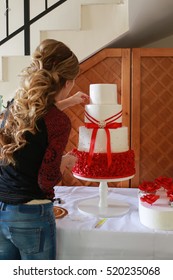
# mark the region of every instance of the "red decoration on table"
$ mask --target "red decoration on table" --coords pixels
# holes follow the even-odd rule
[[[171,178],[166,177],[162,176],[160,176],[157,178],[153,181],[145,181],[138,186],[139,190],[143,192],[144,194],[141,198],[140,196],[141,201],[144,201],[150,204],[154,203],[160,196],[156,194],[158,189],[163,188],[167,194],[167,196],[170,202],[173,202],[173,179]]]
[[[152,205],[155,201],[156,201],[161,197],[159,195],[147,194],[149,195],[145,195],[141,197],[140,196],[140,200],[143,202],[147,202],[147,203]]]
[[[164,177],[161,176],[155,179],[155,183],[161,187],[162,187],[167,190],[168,190],[172,189],[173,191],[173,180],[172,178]]]
[[[173,202],[173,193],[170,193],[168,196],[170,202]]]
[[[158,189],[159,188],[161,187],[159,186],[154,182],[150,181],[145,181],[137,187],[139,188],[139,189],[144,192],[149,193],[155,193]]]

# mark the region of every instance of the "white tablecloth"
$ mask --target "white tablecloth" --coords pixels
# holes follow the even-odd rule
[[[130,204],[130,209],[128,213],[123,216],[108,218],[104,224],[98,228],[94,228],[99,219],[98,217],[93,216],[83,213],[78,210],[78,204],[81,200],[100,196],[98,187],[65,187],[57,186],[55,189],[55,197],[59,197],[65,202],[61,204],[54,203],[67,209],[69,214],[63,218],[56,220],[57,224],[57,259],[94,260],[106,260],[113,259],[124,260],[161,259],[173,259],[173,231],[152,230],[142,225],[139,220],[138,209],[137,189],[115,188],[109,188],[108,194],[108,198],[119,200]]]

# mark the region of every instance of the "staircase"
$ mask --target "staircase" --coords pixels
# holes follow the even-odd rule
[[[31,25],[30,31],[31,37],[31,54],[42,39],[53,38],[64,42],[73,50],[81,62],[85,60],[101,49],[108,46],[115,39],[128,31],[129,27],[128,22],[128,0],[67,0],[67,1],[39,20]],[[30,55],[24,55],[23,33],[19,33],[19,34],[4,44],[0,46],[0,93],[3,97],[4,105],[6,105],[6,102],[13,97],[15,91],[18,85],[18,75],[22,69],[30,62]],[[41,4],[44,0],[32,1],[30,2],[34,2],[30,9],[31,18],[40,13],[43,8]],[[17,10],[20,15],[22,11],[22,7],[17,5],[11,0],[10,12],[13,14]],[[13,32],[13,30],[19,28],[22,22],[15,20],[16,16],[12,18],[11,23],[10,31]],[[53,5],[57,1],[49,0],[49,5]],[[3,7],[1,5],[0,10],[2,11]]]

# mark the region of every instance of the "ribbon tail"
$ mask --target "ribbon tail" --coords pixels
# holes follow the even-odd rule
[[[92,132],[91,139],[90,147],[88,159],[88,165],[92,164],[91,163],[94,151],[95,144],[97,132],[98,130],[98,128],[94,128]]]
[[[110,132],[108,128],[105,128],[105,129],[107,136],[107,154],[108,166],[109,168],[112,162],[111,149],[110,136]]]

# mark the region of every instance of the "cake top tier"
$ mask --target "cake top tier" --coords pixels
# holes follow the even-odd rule
[[[115,84],[91,84],[90,87],[90,104],[99,104],[97,105],[104,104],[109,104],[114,105],[112,104],[117,104],[117,85]]]

